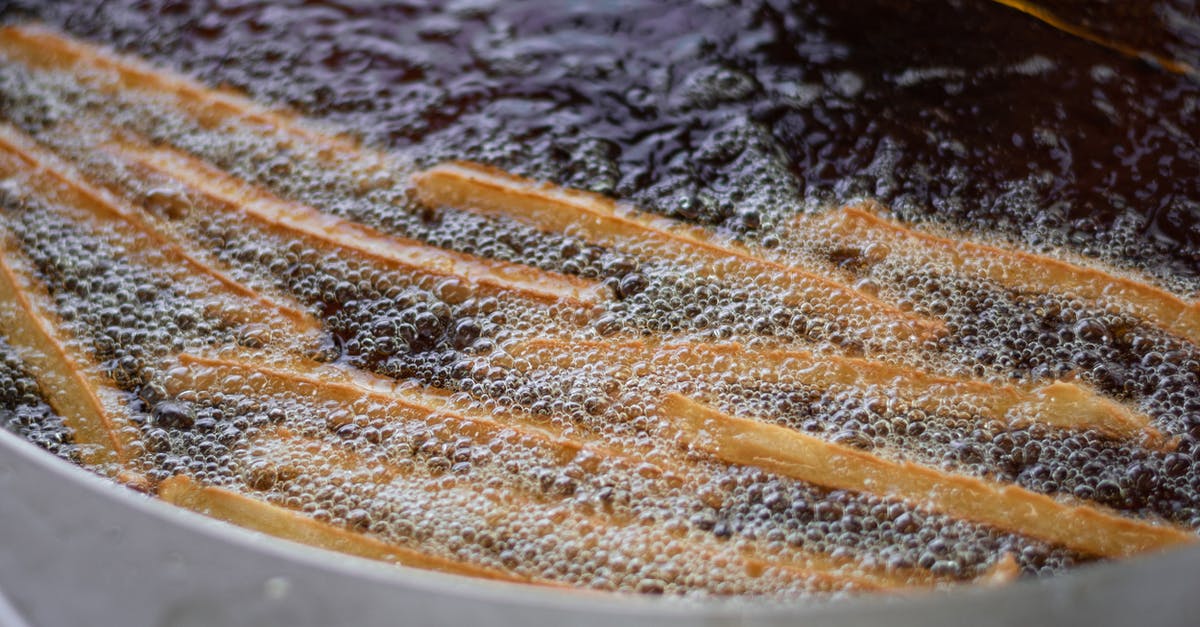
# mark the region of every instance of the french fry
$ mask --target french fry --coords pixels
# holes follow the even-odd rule
[[[202,485],[183,474],[162,481],[158,489],[158,496],[168,502],[233,524],[273,536],[307,545],[403,566],[496,580],[529,583],[528,579],[516,576],[510,573],[433,554],[416,549],[385,542],[364,534],[321,522],[297,512],[221,488]]]
[[[931,585],[939,580],[922,571],[907,569],[892,572],[872,571],[860,572],[852,562],[834,560],[818,555],[809,556],[800,563],[756,556],[747,550],[731,551],[726,544],[710,537],[680,536],[652,526],[641,529],[642,533],[659,537],[663,543],[672,542],[682,544],[688,554],[705,556],[705,560],[720,560],[754,578],[769,576],[809,589],[824,591],[850,589],[859,590],[882,590]],[[331,464],[346,471],[348,477],[372,465],[351,449],[330,450],[320,442],[288,433],[283,429],[276,429],[277,433],[264,433],[259,446],[266,449],[261,458],[277,476],[298,477],[305,474],[305,468]],[[620,537],[621,530],[641,524],[626,517],[604,512],[585,513],[557,508],[555,499],[548,500],[521,487],[514,486],[493,497],[509,511],[549,508],[557,524],[567,529],[583,526],[599,531],[599,537]],[[370,480],[377,485],[410,477],[415,472],[411,466],[388,465],[370,470]],[[430,485],[431,498],[437,498],[440,489]],[[653,562],[652,556],[644,556],[647,563]]]
[[[88,356],[78,350],[54,313],[48,296],[28,271],[16,252],[13,236],[6,230],[0,233],[0,327],[36,379],[45,399],[73,430],[83,461],[118,473],[130,459],[131,424],[119,392],[98,369]]]
[[[1123,557],[1195,542],[1197,536],[1172,526],[1124,517],[1096,507],[1066,504],[1017,486],[998,484],[910,463],[894,461],[782,427],[729,415],[674,392],[661,401],[660,413],[676,427],[684,441],[728,463],[749,465],[829,488],[851,490],[900,499],[953,516],[1072,548],[1087,554],[1104,557]]]
[[[1045,256],[968,241],[945,238],[907,227],[858,207],[848,207],[819,216],[803,216],[797,219],[796,226],[801,233],[819,233],[860,247],[881,243],[881,249],[896,255],[911,254],[926,262],[936,262],[967,275],[980,277],[1010,288],[1040,293],[1067,294],[1094,302],[1115,304],[1193,343],[1200,344],[1200,303],[1189,302],[1161,288],[1093,268],[1081,266]]]
[[[134,58],[114,54],[101,48],[76,40],[45,26],[34,24],[23,24],[0,27],[0,54],[34,69],[71,72],[99,90],[112,94],[129,91],[138,91],[156,96],[172,106],[186,112],[208,127],[218,127],[234,119],[262,128],[276,131],[293,140],[317,147],[331,158],[336,154],[360,151],[357,143],[344,137],[318,131],[299,122],[297,116],[289,112],[262,106],[231,90],[212,89],[182,76],[161,70]]]
[[[138,147],[127,142],[106,147],[116,156],[143,169],[179,182],[211,201],[211,206],[227,211],[238,212],[267,227],[365,257],[373,261],[408,272],[435,277],[451,277],[459,280],[472,292],[487,290],[499,293],[514,293],[533,299],[548,302],[566,301],[582,307],[598,304],[604,297],[604,288],[594,282],[540,270],[529,266],[502,262],[446,250],[412,240],[386,235],[369,227],[324,214],[310,207],[282,200],[266,191],[243,182],[194,158],[170,149]]]
[[[1021,0],[993,0],[993,1],[1026,14],[1046,24],[1055,29],[1098,45],[1108,48],[1132,59],[1144,60],[1149,59],[1162,68],[1173,73],[1200,77],[1200,70],[1189,63],[1140,49],[1103,35],[1082,25],[1073,24],[1051,11],[1037,4]]]
[[[1149,417],[1077,384],[1058,381],[1034,388],[948,377],[905,366],[864,359],[796,350],[770,350],[748,349],[738,344],[679,343],[655,344],[639,340],[595,342],[573,342],[550,339],[537,339],[511,345],[508,352],[529,361],[534,367],[569,367],[573,364],[592,363],[630,364],[652,362],[662,367],[687,368],[691,373],[723,376],[733,374],[772,383],[789,380],[824,388],[839,386],[876,390],[897,396],[929,412],[946,408],[950,401],[964,404],[982,416],[1017,424],[1030,419],[1055,429],[1094,430],[1114,439],[1142,439],[1147,446],[1161,448],[1167,444],[1162,434],[1151,425]]]
[[[99,221],[119,222],[135,235],[122,242],[128,249],[157,251],[180,267],[178,275],[199,275],[207,278],[213,290],[227,293],[252,304],[227,313],[242,322],[274,325],[289,324],[297,336],[313,335],[320,329],[320,323],[298,307],[269,298],[231,278],[212,263],[184,247],[169,231],[153,224],[153,218],[136,208],[91,185],[82,175],[19,131],[5,124],[0,124],[0,176],[19,178],[39,197],[52,204],[61,204]]]
[[[469,162],[452,162],[442,164],[416,174],[413,179],[418,198],[428,206],[446,206],[513,218],[544,231],[569,233],[594,244],[627,251],[633,254],[697,263],[717,278],[738,281],[765,281],[784,291],[785,301],[793,305],[803,303],[831,316],[857,315],[901,335],[912,334],[919,338],[928,338],[944,331],[941,322],[916,317],[831,279],[794,267],[765,259],[742,247],[717,241],[698,228],[688,228],[670,221],[635,212],[600,196],[527,180],[496,169]]]
[[[382,403],[403,418],[445,428],[449,427],[462,436],[483,441],[515,431],[535,441],[561,463],[569,462],[586,450],[598,457],[613,457],[613,452],[586,446],[580,442],[558,437],[546,432],[538,425],[499,422],[489,417],[458,413],[449,408],[427,405],[419,394],[408,394],[402,388],[388,392],[373,386],[363,385],[359,378],[336,380],[315,377],[310,374],[230,359],[204,357],[185,353],[177,357],[187,371],[174,374],[175,385],[185,385],[186,389],[237,390],[228,386],[241,386],[241,380],[230,379],[229,374],[238,374],[243,380],[252,376],[260,393],[286,393],[350,403],[364,398]]]

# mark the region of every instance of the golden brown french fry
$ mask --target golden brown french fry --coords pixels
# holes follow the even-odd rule
[[[740,246],[718,241],[700,229],[677,224],[668,219],[635,212],[605,197],[527,180],[493,168],[469,162],[450,162],[419,172],[413,179],[419,200],[428,205],[453,207],[512,218],[544,231],[569,233],[594,244],[638,254],[698,263],[717,278],[768,284],[785,292],[785,301],[791,304],[805,303],[833,317],[858,316],[900,335],[906,332],[923,339],[944,331],[942,323],[914,316],[847,286],[799,268],[767,260]]]
[[[271,372],[296,385],[306,385],[314,381],[321,381],[324,385],[337,384],[358,390],[361,394],[400,399],[406,403],[419,406],[429,412],[448,411],[452,413],[518,427],[547,437],[573,441],[609,455],[616,455],[600,438],[580,429],[571,429],[569,433],[553,421],[513,409],[482,410],[472,408],[469,403],[457,402],[450,391],[383,376],[345,365],[322,363],[290,353],[279,353],[268,356],[234,347],[222,347],[220,355],[195,355],[186,353],[180,356],[182,363],[218,369],[221,364],[229,364],[236,368],[260,369]]]
[[[896,498],[954,516],[1058,544],[1098,557],[1123,557],[1197,541],[1196,535],[1172,526],[1124,517],[1093,506],[1069,505],[1016,486],[998,484],[906,462],[893,461],[849,447],[838,445],[786,428],[729,415],[676,393],[667,395],[660,405],[661,416],[670,419],[686,442],[728,463],[750,465],[825,487],[863,492],[890,498]]]
[[[447,408],[427,405],[420,394],[407,394],[401,387],[388,392],[373,386],[363,385],[359,377],[334,380],[312,376],[304,373],[237,360],[205,357],[184,353],[177,358],[188,371],[175,373],[174,380],[185,382],[188,389],[206,389],[236,392],[244,380],[252,376],[259,393],[286,393],[351,403],[357,400],[368,399],[384,404],[407,419],[426,422],[444,429],[449,428],[465,437],[484,441],[516,430],[537,443],[563,463],[574,459],[585,449],[598,458],[612,457],[613,453],[549,434],[538,425],[501,423],[489,417],[459,413]],[[241,380],[230,378],[230,374],[241,375]]]
[[[1067,294],[1095,302],[1115,304],[1193,343],[1200,344],[1200,303],[1189,302],[1161,288],[1093,268],[1081,266],[1045,256],[962,240],[945,238],[907,227],[859,207],[848,207],[822,215],[798,217],[796,225],[801,233],[817,233],[862,247],[872,244],[882,245],[879,249],[895,255],[912,255],[924,262],[934,262],[971,276],[981,277],[1013,289],[1042,293]]]
[[[532,583],[529,579],[503,571],[428,553],[416,549],[384,542],[368,535],[321,522],[297,512],[221,488],[202,485],[187,476],[179,475],[165,480],[159,485],[158,494],[165,501],[236,525],[295,542],[379,561],[416,568],[496,580]]]
[[[187,78],[156,68],[134,58],[119,55],[75,39],[45,26],[33,23],[0,27],[0,52],[10,60],[34,69],[71,72],[97,89],[114,94],[126,91],[139,91],[153,95],[194,117],[205,126],[218,127],[232,119],[277,132],[296,141],[311,145],[327,153],[332,160],[334,154],[358,150],[357,143],[347,138],[318,131],[298,122],[298,116],[286,111],[264,107],[233,91],[212,89]]]
[[[1148,447],[1164,447],[1166,438],[1151,425],[1149,417],[1080,385],[1058,381],[1034,388],[942,376],[905,366],[864,359],[797,350],[747,349],[739,344],[681,343],[656,344],[638,340],[596,342],[577,342],[549,339],[537,339],[509,345],[509,354],[528,360],[533,367],[570,367],[574,365],[602,363],[629,365],[648,362],[663,368],[687,368],[691,373],[724,376],[731,374],[772,383],[788,380],[824,388],[836,386],[880,390],[928,411],[944,410],[948,405],[961,404],[985,417],[1017,424],[1029,419],[1059,429],[1091,429],[1113,438],[1141,438]]]
[[[47,294],[27,270],[23,259],[18,258],[13,237],[6,229],[0,232],[0,327],[36,379],[45,399],[73,430],[84,462],[117,474],[130,459],[129,446],[134,431],[119,393],[86,355],[75,348],[68,332],[62,328]]]
[[[1053,12],[1037,4],[1021,0],[993,0],[993,1],[1026,14],[1058,30],[1087,41],[1110,49],[1130,58],[1142,60],[1149,59],[1164,69],[1174,73],[1200,77],[1200,70],[1188,63],[1143,50],[1102,35],[1082,25],[1076,25],[1062,18]]]
[[[435,277],[452,277],[462,281],[469,292],[488,290],[500,293],[511,293],[546,302],[562,301],[584,306],[597,305],[604,297],[605,289],[595,282],[545,271],[525,265],[502,262],[446,250],[412,240],[386,235],[369,227],[322,213],[313,208],[280,199],[266,191],[243,182],[194,158],[170,149],[139,146],[128,143],[115,143],[105,147],[117,158],[178,182],[211,201],[211,206],[224,210],[239,212],[269,228],[282,230],[292,235],[306,238],[319,244],[351,252],[404,271]]]
[[[62,204],[99,221],[117,221],[135,234],[122,243],[128,248],[157,251],[180,266],[180,274],[204,276],[209,279],[214,289],[250,301],[251,305],[223,313],[238,318],[239,322],[290,325],[296,336],[314,335],[320,328],[320,322],[299,308],[267,297],[233,279],[197,254],[187,249],[165,229],[157,227],[150,216],[117,198],[91,185],[80,173],[13,127],[0,123],[0,176],[17,178],[25,182],[34,194],[52,204]]]

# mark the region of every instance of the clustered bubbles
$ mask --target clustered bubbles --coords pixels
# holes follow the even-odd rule
[[[1117,306],[1009,290],[900,251],[837,246],[826,237],[790,237],[783,220],[800,209],[800,183],[777,141],[804,126],[812,134],[853,134],[859,117],[763,110],[723,119],[714,132],[676,133],[662,143],[695,145],[662,156],[654,171],[630,172],[628,147],[600,138],[556,139],[541,153],[482,123],[480,93],[429,96],[439,107],[454,103],[459,117],[431,118],[393,131],[427,143],[384,163],[324,159],[317,152],[237,120],[203,125],[144,93],[99,94],[80,81],[1,64],[0,95],[5,118],[80,167],[87,177],[129,199],[242,283],[269,296],[292,300],[322,323],[322,335],[311,342],[241,325],[220,314],[246,304],[226,303],[169,257],[138,246],[135,235],[4,185],[2,223],[13,232],[63,326],[124,394],[137,437],[135,466],[153,483],[182,474],[402,546],[523,576],[604,590],[687,596],[744,594],[801,599],[820,587],[793,568],[746,566],[744,554],[765,555],[785,566],[825,557],[864,577],[919,572],[959,583],[987,574],[1004,555],[1029,575],[1051,575],[1096,558],[1039,540],[947,516],[910,503],[808,484],[750,467],[723,464],[676,441],[653,401],[667,391],[682,391],[728,412],[793,428],[839,445],[1078,500],[1196,530],[1200,523],[1200,349],[1143,323]],[[730,282],[636,244],[619,250],[450,207],[422,207],[412,197],[407,178],[419,163],[459,156],[478,143],[485,159],[591,191],[645,201],[655,211],[744,238],[771,259],[800,260],[906,311],[944,321],[949,333],[912,350],[874,343],[870,310],[833,317],[810,302],[785,300],[778,275]],[[316,241],[286,235],[216,206],[167,181],[151,185],[98,151],[110,124],[189,153],[278,196],[394,235],[479,257],[517,263],[598,282],[613,298],[584,320],[566,304],[536,304],[471,288],[460,280],[416,275]],[[830,355],[866,355],[946,374],[1028,386],[1073,377],[1147,413],[1174,444],[1164,451],[1086,431],[1066,432],[999,421],[952,397],[924,407],[877,387],[812,386],[801,371],[735,373],[717,358],[701,364],[654,350],[624,361],[607,342],[735,342],[751,348],[800,348]],[[768,86],[742,67],[711,64],[689,69],[667,90],[665,107],[684,115],[762,99],[769,91],[802,108],[827,89],[844,103],[870,87],[852,70],[829,75],[823,88],[795,81]],[[328,390],[174,362],[183,351],[249,354],[286,363],[295,353],[336,368],[367,371],[399,386],[412,402]],[[61,456],[74,457],[71,431],[49,406],[17,356],[0,345],[0,422]],[[840,195],[893,195],[885,174],[897,148],[879,145],[870,177],[841,179]],[[370,97],[349,102],[328,91],[312,90],[302,104],[335,120],[372,108]],[[520,346],[544,338],[593,346],[567,354],[529,355]],[[425,20],[418,30],[432,42],[457,37],[455,22]],[[635,84],[622,99],[634,108],[655,109],[655,90]],[[494,54],[479,63],[517,73],[525,61],[519,54]],[[600,62],[586,70],[598,78],[615,69]],[[584,454],[556,437],[588,444]],[[414,77],[427,65],[410,58]]]
[[[857,4],[817,1],[727,3],[641,2],[582,11],[532,2],[420,3],[365,9],[342,2],[282,9],[268,2],[91,2],[64,4],[14,0],[12,9],[124,50],[185,68],[211,84],[225,84],[333,121],[376,144],[406,150],[429,162],[469,154],[507,169],[627,199],[652,210],[764,240],[797,208],[875,197],[909,218],[989,226],[1036,247],[1066,245],[1120,264],[1136,260],[1165,280],[1197,277],[1196,148],[1193,142],[1197,88],[1188,77],[1155,70],[995,5],[906,5],[885,2]],[[1152,15],[1171,13],[1154,5],[1106,26],[1153,49],[1190,26],[1185,18],[1156,22]],[[932,26],[943,32],[936,41],[912,36]],[[1116,144],[1103,131],[1127,129]],[[1018,103],[996,94],[1027,93]]]
[[[55,411],[43,400],[37,382],[26,370],[22,359],[7,342],[0,342],[0,426],[62,458],[77,462],[79,461],[74,443],[74,432]]]

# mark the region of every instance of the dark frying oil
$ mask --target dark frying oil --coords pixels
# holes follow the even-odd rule
[[[663,3],[452,2],[445,4],[112,1],[3,5],[0,16],[34,15],[73,32],[303,110],[423,161],[465,157],[631,200],[648,208],[770,243],[787,215],[861,197],[881,199],[908,220],[939,220],[974,231],[997,230],[1036,246],[1056,244],[1153,271],[1182,291],[1200,285],[1200,83],[1059,32],[1015,11],[986,2]],[[163,251],[127,246],[130,232],[101,229],[55,203],[24,196],[18,181],[0,188],[0,225],[12,232],[67,328],[128,398],[141,467],[154,482],[182,473],[208,485],[241,487],[323,520],[478,563],[598,589],[677,594],[798,594],[790,582],[722,566],[698,552],[661,551],[679,529],[731,551],[762,546],[785,557],[807,552],[895,570],[915,567],[954,581],[974,578],[1007,553],[1024,573],[1053,574],[1094,557],[869,494],[819,488],[744,466],[697,462],[689,485],[615,468],[584,472],[520,441],[461,438],[371,407],[281,393],[228,380],[213,389],[161,365],[179,352],[268,343],[270,332],[232,328],[194,296],[208,284],[183,280]],[[459,299],[448,289],[250,226],[240,218],[139,180],[95,152],[109,122],[189,152],[297,202],[436,245],[602,280],[616,289],[602,316],[568,334],[584,340],[619,332],[691,339],[806,343],[859,350],[837,321],[780,304],[767,289],[694,281],[678,268],[456,210],[401,210],[404,191],[365,185],[357,172],[281,151],[270,139],[182,124],[155,102],[92,92],[73,80],[0,64],[0,117],[153,212],[247,283],[288,293],[320,319],[329,340],[305,354],[466,393],[474,411],[514,408],[598,433],[624,451],[679,451],[642,404],[682,377],[640,363],[617,375],[596,359],[548,376],[511,369],[510,340],[556,336],[555,311],[494,297]],[[947,470],[1200,529],[1200,348],[1112,309],[1057,296],[1012,291],[914,259],[866,264],[867,252],[806,241],[883,299],[945,322],[948,333],[921,361],[939,371],[1036,383],[1072,378],[1142,410],[1176,445],[1168,451],[1109,441],[1093,431],[1067,433],[985,419],[952,398],[930,412],[885,401],[879,390],[821,390],[790,371],[769,387],[738,380],[688,381],[726,410],[779,422],[843,445],[867,448]],[[0,424],[68,458],[79,452],[14,352],[0,342]],[[1123,13],[1107,3],[1072,13],[1065,2],[1054,5],[1107,35],[1177,57],[1194,19],[1169,2]],[[626,513],[639,525],[550,524],[561,512],[539,498]],[[272,443],[280,426],[325,448]],[[379,481],[372,459],[405,475],[403,481]],[[536,496],[519,508],[486,493]],[[330,472],[329,459],[357,460]],[[576,552],[593,541],[606,550]]]
[[[1066,244],[1084,253],[1139,266],[1193,288],[1200,272],[1200,83],[1052,29],[1011,9],[989,2],[720,2],[506,2],[470,1],[419,3],[119,0],[104,2],[27,2],[10,13],[30,12],[79,34],[191,70],[208,82],[226,83],[326,118],[387,146],[415,149],[428,160],[464,156],[633,200],[653,210],[752,234],[766,233],[784,215],[801,208],[863,196],[877,197],[908,218],[940,218],[975,230],[996,229],[1035,245]],[[1200,22],[1189,2],[1164,1],[1130,4],[1051,2],[1048,7],[1115,40],[1183,61],[1195,58]]]

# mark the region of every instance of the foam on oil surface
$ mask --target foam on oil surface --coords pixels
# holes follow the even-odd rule
[[[202,283],[182,280],[172,261],[147,251],[131,255],[130,233],[36,201],[16,186],[4,199],[3,223],[17,236],[78,343],[127,393],[140,433],[138,468],[155,480],[183,473],[391,541],[532,576],[607,590],[669,593],[674,595],[751,594],[794,598],[812,595],[811,581],[785,569],[749,570],[739,561],[743,550],[795,565],[815,554],[897,574],[916,567],[955,580],[983,574],[1000,555],[1012,554],[1026,573],[1053,574],[1090,557],[878,497],[819,488],[750,468],[730,467],[680,449],[651,402],[666,390],[681,390],[735,413],[793,427],[842,444],[1085,501],[1200,528],[1200,352],[1110,306],[1045,295],[1019,294],[907,256],[877,264],[858,263],[856,251],[832,250],[818,239],[777,238],[762,254],[797,260],[875,291],[883,300],[947,321],[947,337],[910,350],[875,341],[859,319],[830,319],[804,304],[788,306],[771,289],[720,283],[673,262],[615,251],[446,207],[417,207],[405,186],[412,165],[401,155],[382,174],[350,159],[332,163],[253,128],[201,128],[152,99],[130,93],[104,97],[62,75],[31,75],[7,63],[0,67],[0,88],[7,118],[76,163],[97,182],[122,191],[251,286],[292,296],[322,321],[326,335],[313,344],[229,323]],[[537,367],[512,351],[516,343],[550,336],[579,341],[642,335],[867,354],[940,372],[1004,381],[1035,382],[1074,376],[1147,412],[1162,431],[1180,439],[1173,451],[1155,451],[1085,433],[1065,434],[1034,426],[1016,428],[982,417],[952,398],[900,400],[887,389],[813,388],[800,372],[783,372],[770,384],[728,375],[719,362],[664,367],[654,356],[615,366],[602,351],[580,353],[565,367]],[[567,305],[530,305],[509,294],[463,297],[454,284],[402,274],[271,232],[165,182],[147,185],[94,151],[107,135],[104,120],[190,152],[292,201],[435,245],[606,281],[617,297],[582,326]],[[268,356],[293,352],[460,392],[452,403],[460,413],[517,410],[632,457],[687,468],[663,475],[636,464],[560,462],[544,444],[513,431],[493,438],[471,438],[453,430],[454,420],[426,421],[369,398],[349,405],[314,394],[281,393],[250,377],[188,389],[197,372],[175,370],[172,355],[182,350],[219,352],[236,346]],[[28,380],[14,378],[12,408],[30,404]],[[36,429],[57,434],[51,414],[43,413]]]

